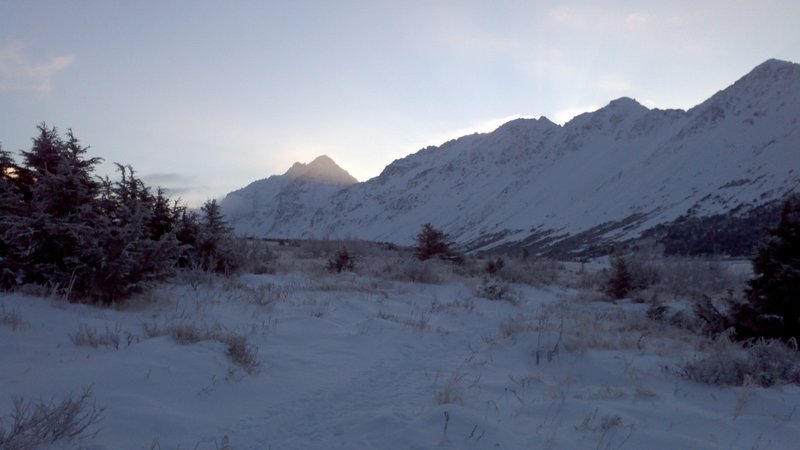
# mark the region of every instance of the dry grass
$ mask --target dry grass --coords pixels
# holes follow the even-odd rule
[[[558,283],[562,277],[565,269],[564,265],[554,260],[542,258],[512,259],[504,259],[505,263],[503,268],[496,272],[496,276],[509,283],[513,283],[526,284],[537,287],[541,287]]]
[[[169,324],[165,327],[160,327],[156,322],[145,322],[143,325],[146,335],[151,338],[168,335],[177,343],[183,345],[189,345],[204,341],[215,341],[226,345],[226,354],[233,363],[241,367],[251,374],[256,373],[261,364],[258,355],[258,347],[247,342],[246,336],[232,331],[227,330],[218,324],[211,326],[194,322]]]
[[[463,405],[465,388],[463,378],[464,380],[464,374],[459,371],[454,371],[445,381],[444,385],[441,390],[436,391],[434,394],[434,401],[439,405],[452,404]]]
[[[519,335],[536,329],[536,324],[519,313],[518,315],[508,317],[501,322],[499,326],[499,334],[501,338],[515,338]]]
[[[429,327],[429,321],[424,312],[418,314],[412,311],[408,318],[380,311],[376,314],[378,319],[384,320],[400,324],[419,331],[426,331]]]
[[[7,311],[5,305],[0,305],[0,325],[6,326],[10,328],[15,331],[26,329],[30,327],[30,324],[28,322],[24,321],[20,312],[19,307],[9,311]]]
[[[118,326],[112,329],[107,326],[101,332],[95,328],[91,328],[85,324],[81,324],[77,332],[69,335],[71,341],[74,345],[90,347],[96,349],[102,347],[106,347],[115,349],[119,349],[121,345],[129,346],[133,343],[139,341],[139,337],[127,331],[123,331]]]

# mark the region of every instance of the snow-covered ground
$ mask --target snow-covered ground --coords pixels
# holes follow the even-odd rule
[[[57,446],[108,449],[186,448],[281,449],[539,448],[572,449],[795,449],[800,431],[800,388],[796,385],[727,387],[701,384],[682,377],[682,365],[716,349],[713,341],[647,317],[648,303],[598,301],[599,297],[571,283],[510,285],[510,301],[481,298],[481,277],[433,263],[415,268],[402,257],[363,260],[357,273],[330,274],[324,270],[325,259],[295,259],[276,274],[244,275],[229,279],[194,274],[163,286],[120,307],[107,309],[18,294],[0,294],[0,416],[13,412],[13,397],[54,401],[90,387],[96,407],[105,408],[95,436]],[[259,361],[234,361],[227,335],[247,337],[246,355],[256,355]],[[185,336],[189,330],[209,339],[181,344],[172,335]],[[428,284],[402,280],[406,270],[409,278],[440,282]]]

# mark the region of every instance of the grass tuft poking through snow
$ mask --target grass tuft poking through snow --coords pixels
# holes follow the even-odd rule
[[[218,323],[212,326],[201,324],[195,322],[170,324],[165,327],[161,327],[155,322],[145,322],[143,326],[148,337],[151,338],[168,335],[177,343],[183,345],[190,345],[205,341],[215,341],[226,345],[226,354],[231,361],[252,374],[260,367],[261,363],[258,357],[258,347],[247,342],[247,336],[225,329]]]
[[[28,322],[24,321],[20,312],[19,308],[12,309],[11,311],[7,311],[5,305],[0,305],[0,325],[6,326],[15,331],[25,329],[31,325]]]

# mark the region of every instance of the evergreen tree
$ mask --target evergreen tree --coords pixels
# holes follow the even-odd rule
[[[431,223],[426,223],[416,237],[416,241],[415,254],[417,258],[424,261],[435,256],[456,262],[463,262],[463,256],[454,250],[453,245],[449,240],[448,235],[441,231],[433,227]]]
[[[762,337],[767,338],[794,339],[800,341],[800,202],[787,200],[784,204],[779,225],[769,231],[769,237],[762,244],[752,262],[755,277],[748,282],[746,303],[734,306],[733,313],[736,335],[740,339],[746,339]]]
[[[355,268],[355,258],[349,254],[346,248],[342,248],[336,255],[335,257],[328,260],[327,269],[332,272],[340,273],[344,271],[353,271]]]
[[[186,268],[194,267],[198,265],[197,258],[197,249],[199,245],[200,231],[199,217],[197,213],[189,210],[185,207],[176,205],[174,209],[177,218],[175,233],[178,240],[184,247],[178,262],[179,267]]]
[[[140,290],[150,282],[162,279],[172,273],[178,256],[179,244],[171,228],[165,229],[158,235],[154,235],[152,226],[156,214],[158,199],[152,195],[142,181],[136,177],[132,167],[117,164],[121,179],[115,183],[105,182],[99,202],[104,208],[102,219],[97,222],[95,227],[98,238],[96,247],[87,250],[87,258],[92,261],[92,298],[107,303],[120,300]]]
[[[159,187],[155,196],[152,200],[152,213],[147,224],[153,240],[157,240],[174,229],[176,225],[178,217],[176,208],[171,207],[169,198],[163,189]]]
[[[27,187],[30,196],[14,231],[15,237],[26,243],[26,248],[18,255],[17,268],[25,283],[50,284],[64,288],[78,284],[80,289],[87,289],[85,274],[88,269],[86,262],[81,256],[80,249],[91,247],[95,237],[91,224],[99,218],[94,201],[100,187],[91,174],[99,158],[84,158],[88,148],[82,147],[71,131],[67,131],[67,141],[62,140],[55,127],[48,129],[44,123],[38,126],[39,134],[34,140],[31,150],[21,152],[24,162],[20,172],[25,180],[31,184]]]
[[[229,273],[238,268],[235,256],[232,251],[231,240],[232,229],[228,227],[218,203],[213,199],[206,202],[201,208],[203,214],[200,226],[197,247],[198,252],[201,258],[203,269],[221,273]]]
[[[5,214],[10,213],[18,214],[21,208],[21,203],[23,199],[21,181],[19,177],[20,168],[17,165],[9,152],[5,151],[0,144],[0,212],[5,218]]]
[[[23,207],[23,197],[18,167],[9,153],[0,147],[0,288],[7,289],[16,284],[16,271],[15,262],[19,257],[22,248],[20,240],[15,237],[15,231],[19,229],[18,223],[21,219],[21,215]]]
[[[611,270],[608,278],[603,288],[604,293],[614,299],[621,299],[626,297],[626,295],[632,291],[634,287],[632,277],[626,263],[625,259],[619,255],[615,255],[611,261]]]

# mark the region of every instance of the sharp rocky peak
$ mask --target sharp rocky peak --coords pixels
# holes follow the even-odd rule
[[[308,164],[299,162],[295,162],[285,175],[291,178],[295,178],[333,184],[350,185],[357,183],[359,181],[351,175],[345,170],[335,163],[333,159],[326,155],[320,155]]]

